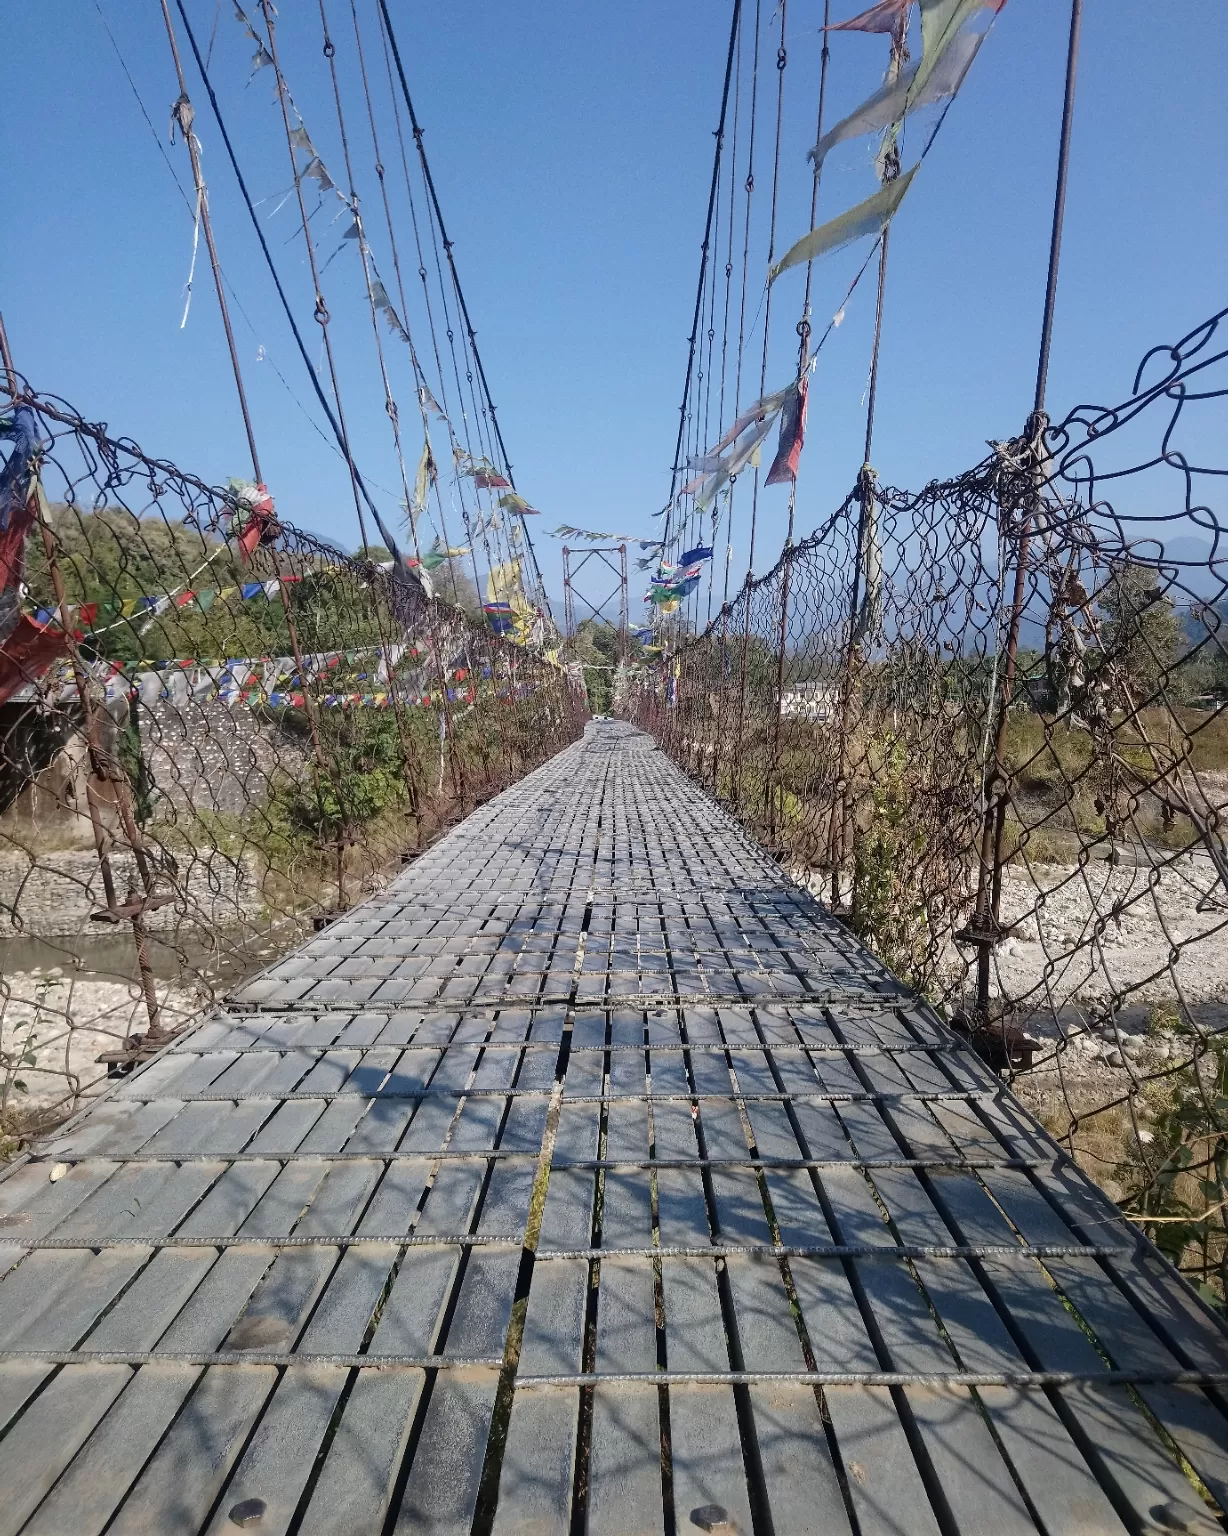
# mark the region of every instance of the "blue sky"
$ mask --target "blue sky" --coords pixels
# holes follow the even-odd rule
[[[615,6],[462,0],[431,6],[393,0],[392,13],[518,486],[544,513],[541,530],[563,523],[649,533],[668,489],[729,19],[726,0],[631,1]],[[246,472],[246,449],[206,266],[199,264],[188,327],[180,329],[192,221],[100,23],[99,4],[162,139],[177,89],[158,6],[120,0],[51,0],[7,11],[0,95],[6,106],[6,216],[0,238],[0,299],[19,367],[34,383],[211,482]],[[1032,401],[1069,11],[1067,0],[1009,0],[893,227],[874,458],[884,480],[903,485],[958,471],[981,456],[986,439],[1019,431]],[[1184,333],[1224,302],[1228,205],[1220,160],[1228,138],[1227,47],[1221,0],[1086,0],[1067,225],[1049,394],[1051,409],[1124,397],[1140,353]],[[283,516],[352,547],[358,535],[345,471],[273,371],[275,363],[313,419],[320,418],[254,242],[200,84],[188,65],[222,263],[243,308],[234,319],[267,478]],[[310,286],[290,204],[275,212],[290,175],[268,70],[248,82],[251,48],[224,0],[187,0],[200,37],[216,32],[211,68],[264,225],[312,348],[319,350]],[[873,295],[867,279],[820,359],[798,492],[798,531],[814,527],[849,488],[860,462]],[[356,254],[344,248],[324,273],[356,457],[371,480],[395,490],[397,481]],[[820,0],[789,0],[777,249],[806,231],[819,53]],[[290,86],[334,175],[342,162],[315,4],[282,5],[278,33]],[[347,0],[328,0],[368,227],[377,199]],[[828,122],[856,105],[882,78],[885,38],[833,36]],[[761,303],[775,74],[773,40],[765,57],[750,316]],[[831,155],[820,192],[820,217],[841,212],[875,186],[864,139]],[[787,381],[802,284],[796,272],[777,285],[768,387]],[[815,272],[815,324],[830,319],[866,247],[835,255]],[[784,493],[762,497],[758,569],[770,564],[784,535]],[[314,220],[324,259],[341,243],[328,209]],[[550,587],[557,592],[558,547],[534,527]],[[387,341],[396,389],[409,411],[409,369]],[[370,50],[376,46],[373,0],[356,0]],[[181,144],[165,148],[186,187],[188,160]],[[773,24],[771,0],[761,0],[765,38]]]

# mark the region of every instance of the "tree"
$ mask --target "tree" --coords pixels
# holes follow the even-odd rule
[[[1171,600],[1164,593],[1158,571],[1130,561],[1114,570],[1097,596],[1097,605],[1103,617],[1101,628],[1102,657],[1099,668],[1111,668],[1116,684],[1128,690],[1133,705],[1150,701],[1159,691],[1170,691],[1170,677],[1182,653],[1184,638],[1183,626]]]
[[[595,714],[605,714],[611,711],[613,699],[613,668],[617,663],[619,647],[619,633],[614,627],[591,618],[580,621],[572,640],[573,655],[584,664],[584,678],[591,711]]]

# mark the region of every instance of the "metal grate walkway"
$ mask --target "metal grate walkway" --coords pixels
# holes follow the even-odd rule
[[[598,723],[582,741],[472,816],[390,886],[260,977],[0,1182],[0,1533],[299,1532],[320,1536],[416,1531],[625,1535],[694,1531],[1000,1536],[1222,1531],[1212,1500],[1228,1506],[1228,1335],[958,1040],[635,730]]]

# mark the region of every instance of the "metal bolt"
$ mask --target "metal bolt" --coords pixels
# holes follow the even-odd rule
[[[250,1498],[235,1504],[229,1511],[228,1518],[230,1523],[240,1528],[251,1528],[261,1523],[267,1508],[265,1501],[258,1498]]]
[[[692,1524],[706,1531],[734,1531],[736,1527],[724,1507],[717,1504],[710,1504],[691,1510],[690,1519]]]

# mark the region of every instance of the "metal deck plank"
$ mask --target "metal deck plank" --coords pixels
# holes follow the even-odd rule
[[[579,1391],[560,1387],[519,1393],[514,1398],[498,1490],[498,1501],[493,1528],[495,1536],[568,1536],[571,1526],[571,1502],[575,1471]]]
[[[199,1368],[180,1365],[146,1365],[139,1369],[24,1528],[23,1536],[99,1536],[173,1419],[200,1374]]]
[[[447,1336],[444,1353],[459,1358],[487,1358],[502,1356],[514,1296],[521,1256],[518,1250],[475,1248],[470,1251]]]
[[[227,1484],[219,1509],[208,1529],[210,1536],[220,1536],[237,1528],[229,1516],[229,1511],[253,1499],[264,1506],[258,1526],[261,1535],[280,1536],[289,1527],[347,1376],[345,1369],[317,1366],[289,1367],[281,1378],[255,1432]]]
[[[357,1353],[394,1266],[398,1252],[396,1244],[379,1244],[346,1250],[311,1318],[300,1345],[303,1352],[318,1354],[348,1354]]]
[[[863,1536],[939,1536],[940,1528],[889,1389],[873,1387],[833,1387],[824,1394],[836,1434],[850,1495]]]
[[[225,1482],[278,1375],[272,1366],[218,1366],[207,1370],[151,1460],[143,1470],[108,1531],[116,1536],[148,1536],[149,1532],[196,1531]]]
[[[658,1388],[634,1383],[610,1383],[594,1387],[591,1447],[588,1473],[588,1505],[587,1536],[659,1536],[664,1530],[661,1466],[661,1437],[658,1409]],[[524,1402],[532,1402],[532,1394],[525,1393]]]
[[[121,1365],[80,1365],[63,1368],[0,1442],[0,1536],[13,1536],[21,1527],[131,1378],[131,1368]]]
[[[409,1248],[406,1253],[370,1345],[371,1354],[388,1354],[420,1358],[433,1354],[442,1317],[461,1258],[460,1249]]]
[[[639,1372],[652,1371],[656,1366],[654,1275],[651,1259],[626,1257],[604,1259],[601,1264],[597,1301],[596,1368],[601,1373]]]
[[[428,1529],[439,1536],[468,1536],[475,1508],[497,1382],[496,1371],[463,1370],[440,1373],[434,1387],[394,1529],[400,1534]]]
[[[519,1372],[523,1375],[571,1374],[580,1370],[590,1267],[584,1259],[566,1259],[536,1265],[533,1272],[519,1359]]]
[[[391,1367],[361,1372],[346,1403],[300,1529],[301,1536],[368,1536],[381,1529],[393,1496],[393,1491],[426,1377],[421,1370]]]
[[[753,1530],[747,1481],[732,1388],[727,1386],[707,1385],[675,1386],[669,1389],[671,1452],[675,1514],[678,1527],[685,1530],[704,1527],[696,1512],[713,1509],[715,1529],[722,1529],[721,1523],[746,1536]]]
[[[775,1530],[793,1536],[836,1536],[852,1530],[813,1388],[785,1383],[765,1383],[749,1387],[756,1439],[766,1493]]]

